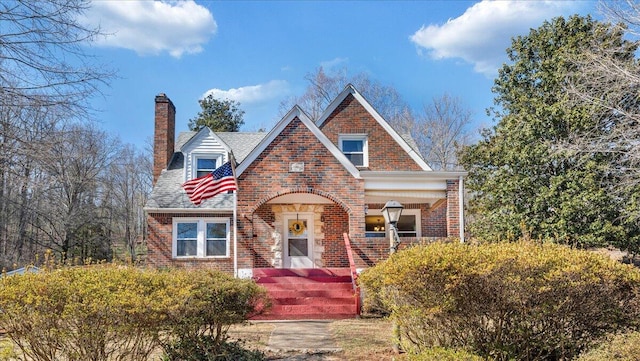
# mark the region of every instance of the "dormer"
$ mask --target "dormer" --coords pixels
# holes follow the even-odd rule
[[[229,155],[231,150],[219,136],[207,127],[199,131],[184,144],[180,148],[184,158],[184,181],[200,177],[205,175],[211,172],[229,160]]]

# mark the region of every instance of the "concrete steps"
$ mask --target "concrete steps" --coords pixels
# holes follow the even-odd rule
[[[272,309],[266,314],[255,317],[254,320],[287,320],[310,319],[337,319],[354,318],[359,314],[357,299],[352,286],[349,268],[301,269],[285,269],[265,268],[253,270],[253,277],[256,282],[266,288],[272,300]]]

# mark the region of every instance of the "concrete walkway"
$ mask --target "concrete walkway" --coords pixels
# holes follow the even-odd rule
[[[319,320],[306,320],[302,321],[281,321],[271,322],[275,327],[270,337],[268,344],[268,350],[278,352],[286,352],[297,351],[309,354],[312,353],[330,353],[342,351],[338,346],[328,327],[331,321]]]

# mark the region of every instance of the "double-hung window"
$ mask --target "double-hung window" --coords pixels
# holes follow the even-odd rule
[[[364,167],[368,167],[368,144],[366,135],[358,134],[346,134],[342,135],[339,135],[339,147],[343,153],[355,166]]]
[[[192,178],[198,178],[206,175],[214,171],[218,167],[222,165],[222,156],[217,154],[193,154],[193,161],[192,166],[193,170],[192,174]]]
[[[188,257],[195,258],[218,257],[229,257],[229,241],[230,237],[229,224],[229,219],[223,218],[207,218],[203,219],[189,218],[174,218],[173,223],[173,258],[179,258]]]

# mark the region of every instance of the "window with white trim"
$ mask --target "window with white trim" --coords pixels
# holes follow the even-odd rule
[[[398,230],[399,237],[421,237],[421,215],[419,209],[404,209],[396,226]],[[369,210],[368,214],[365,217],[365,233],[366,237],[389,237],[389,230],[386,226],[384,218],[381,212],[376,210]]]
[[[212,172],[218,167],[222,165],[222,155],[216,154],[193,154],[192,175],[192,179],[201,177],[206,175]]]
[[[173,218],[173,236],[172,253],[174,258],[214,258],[229,257],[230,221],[228,218],[207,218],[203,219],[191,218]]]
[[[339,145],[340,149],[351,162],[356,166],[364,167],[368,166],[368,143],[366,135],[356,134],[345,134],[343,135],[339,135]]]

